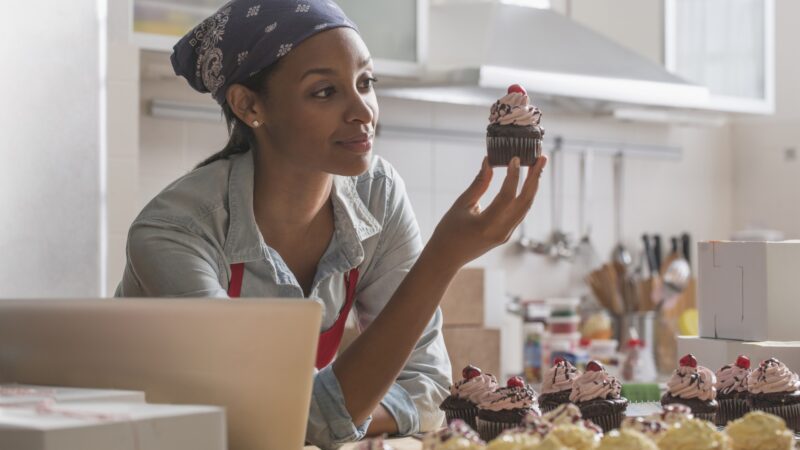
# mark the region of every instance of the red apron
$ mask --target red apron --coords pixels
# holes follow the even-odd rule
[[[345,303],[335,323],[327,330],[320,333],[316,361],[316,368],[321,369],[331,363],[337,352],[341,342],[346,321],[353,304],[359,275],[358,268],[354,268],[348,273],[344,275],[345,286],[346,290],[346,298]],[[244,263],[231,264],[231,270],[232,274],[228,292],[229,297],[236,298],[240,297],[244,270]]]

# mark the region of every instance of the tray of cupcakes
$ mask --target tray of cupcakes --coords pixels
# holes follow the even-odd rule
[[[476,366],[467,366],[462,372],[462,379],[455,382],[441,407],[447,417],[448,427],[421,436],[423,450],[536,450],[545,449],[568,450],[659,449],[663,450],[692,449],[794,449],[796,444],[796,432],[800,426],[800,382],[797,375],[775,358],[767,359],[751,370],[749,359],[743,355],[715,372],[699,364],[694,355],[685,355],[670,378],[660,403],[631,404],[620,395],[621,385],[598,361],[591,361],[582,373],[567,361],[559,359],[545,372],[540,395],[518,377],[510,378],[503,386],[494,375],[484,373]]]

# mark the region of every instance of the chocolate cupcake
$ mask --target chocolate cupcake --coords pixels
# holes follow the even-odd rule
[[[716,398],[719,404],[719,410],[716,417],[716,424],[724,426],[730,421],[737,419],[745,415],[749,410],[748,400],[749,394],[747,390],[747,382],[750,371],[750,359],[743,355],[738,355],[736,362],[732,365],[726,365],[720,368],[716,373],[717,381],[715,387],[717,391]]]
[[[679,360],[680,366],[673,374],[667,384],[667,391],[661,399],[661,404],[666,405],[678,403],[688,406],[696,418],[706,420],[715,423],[717,413],[720,405],[716,400],[716,391],[715,387],[716,377],[710,369],[698,365],[695,356],[688,354]]]
[[[553,410],[562,404],[568,403],[574,381],[581,373],[570,363],[562,358],[555,358],[553,366],[545,371],[541,388],[541,393],[538,400],[542,412],[545,413]]]
[[[490,123],[487,129],[487,141],[488,161],[491,166],[507,166],[513,157],[520,157],[520,165],[533,166],[542,152],[542,138],[545,132],[539,125],[541,114],[539,109],[529,104],[529,98],[524,88],[516,84],[509,87],[506,95],[492,105],[489,118]]]
[[[783,363],[773,357],[764,361],[749,375],[747,383],[749,394],[748,402],[751,410],[760,410],[777,416],[783,419],[788,427],[796,431],[800,431],[800,382],[797,374],[788,369]]]
[[[592,360],[587,364],[585,372],[575,379],[570,399],[579,408],[583,418],[590,420],[602,428],[606,433],[620,426],[628,404],[628,400],[620,396],[621,384],[616,378],[608,374],[603,365],[596,360]]]
[[[482,373],[481,369],[471,365],[467,365],[462,371],[463,379],[453,384],[450,389],[451,394],[440,404],[440,409],[445,412],[447,423],[455,419],[461,419],[474,429],[477,428],[475,419],[478,413],[477,405],[482,401],[485,395],[496,390],[498,386],[495,375]]]
[[[490,441],[500,434],[504,430],[521,426],[526,415],[530,413],[538,414],[539,412],[536,406],[536,392],[524,383],[521,377],[513,377],[507,381],[507,387],[499,388],[495,391],[486,395],[483,401],[478,405],[477,426],[478,432],[483,440]]]

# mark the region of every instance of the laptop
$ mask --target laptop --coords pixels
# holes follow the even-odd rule
[[[298,449],[303,448],[312,386],[313,371],[321,319],[321,306],[315,302],[301,299],[142,299],[0,300],[0,383],[19,383],[43,385],[142,390],[148,403],[221,405],[226,411],[229,450]]]

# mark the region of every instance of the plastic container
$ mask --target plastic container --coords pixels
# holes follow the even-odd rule
[[[542,370],[549,368],[556,357],[561,357],[568,361],[574,365],[577,363],[579,344],[581,336],[580,333],[556,334],[548,333],[543,340],[544,358],[544,362],[542,366]]]
[[[576,315],[578,306],[580,303],[580,298],[552,298],[546,300],[550,308],[550,317],[559,317]]]
[[[541,322],[530,322],[523,325],[524,340],[523,355],[524,375],[529,383],[537,383],[541,382],[542,378],[543,345],[542,344],[545,334],[545,325]]]
[[[572,334],[578,332],[579,328],[580,318],[576,315],[572,315],[570,316],[558,316],[552,317],[548,320],[549,332],[553,334]]]

